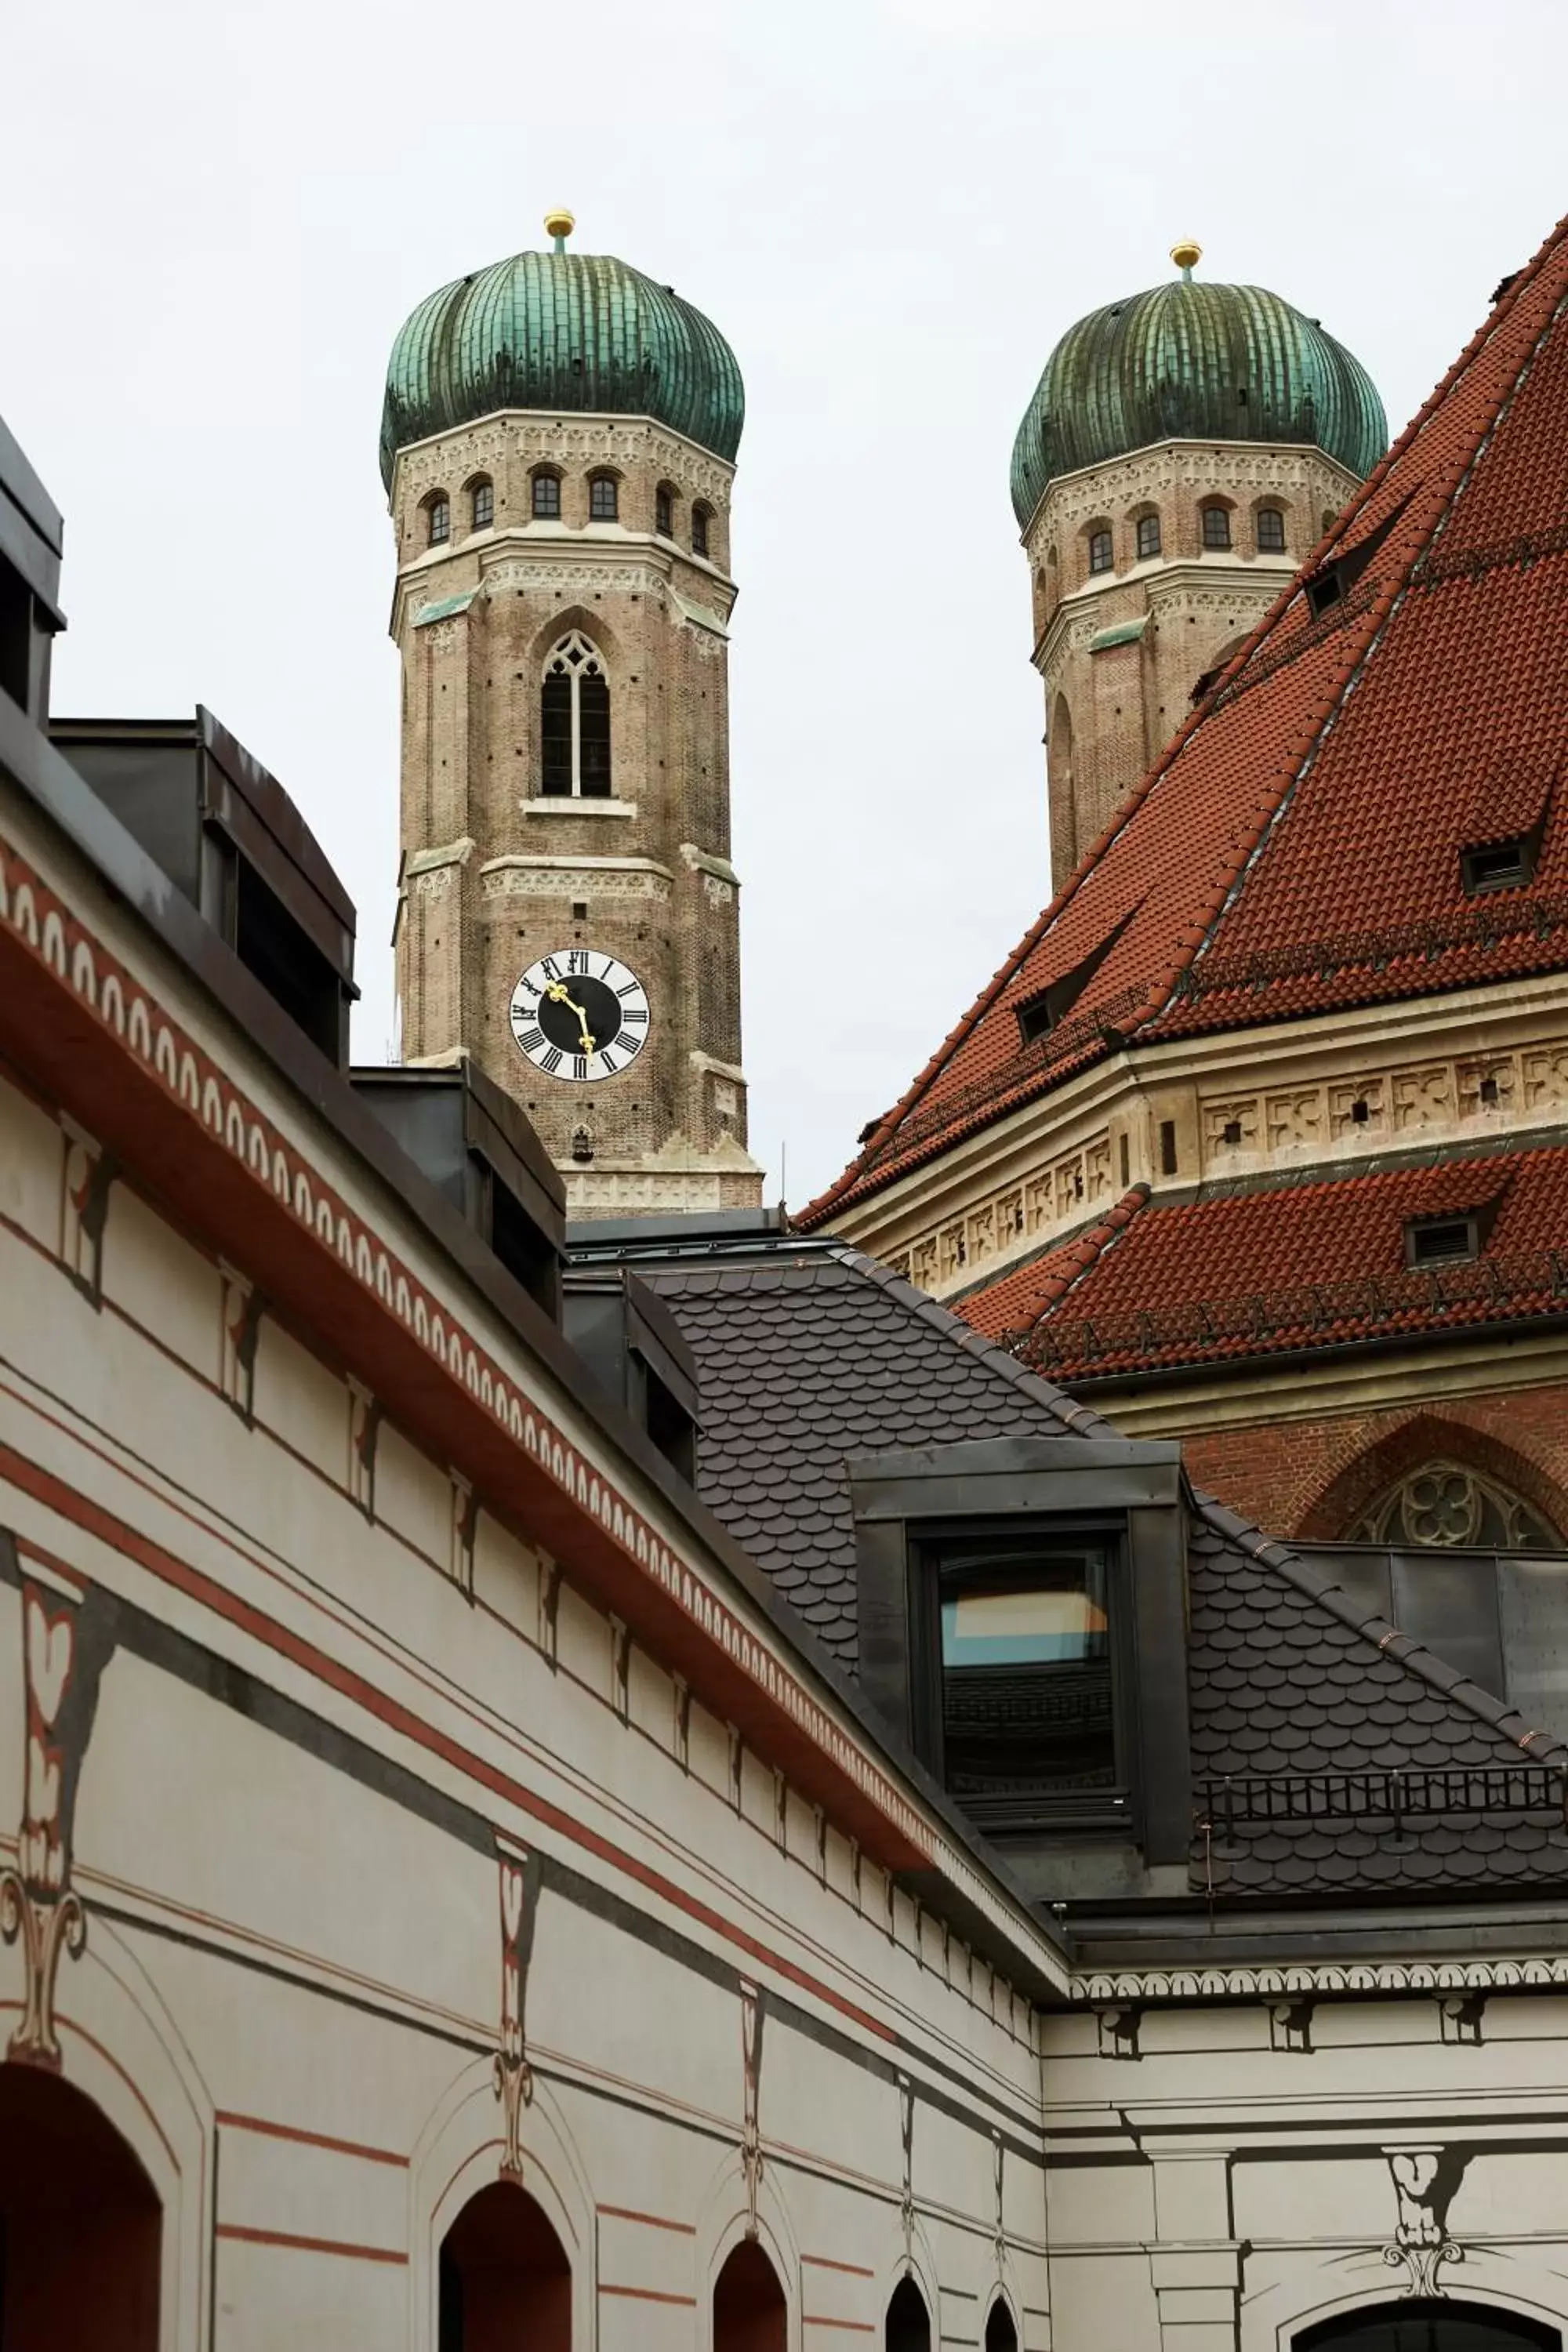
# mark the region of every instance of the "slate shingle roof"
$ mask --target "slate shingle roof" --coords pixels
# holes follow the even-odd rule
[[[856,1664],[855,1540],[844,1463],[852,1454],[994,1435],[1115,1435],[1114,1428],[890,1273],[847,1247],[824,1244],[731,1262],[658,1262],[639,1253],[635,1271],[659,1292],[696,1358],[701,1402],[699,1483],[703,1498],[852,1673]],[[1328,1574],[1201,1495],[1188,1507],[1189,1679],[1194,1786],[1226,1777],[1568,1762],[1568,1750],[1383,1620],[1368,1618]],[[1534,1813],[1467,1827],[1465,1815],[1421,1822],[1409,1838],[1396,1839],[1385,1822],[1299,1821],[1194,1834],[1190,1884],[1217,1899],[1314,1894],[1468,1890],[1500,1881],[1540,1886],[1568,1879],[1568,1839],[1557,1821]]]
[[[1559,808],[1568,781],[1568,223],[1498,299],[1477,335],[1297,580],[1288,587],[1068,881],[837,1182],[796,1221],[809,1229],[1118,1047],[1560,969],[1568,961],[1568,824]],[[1533,881],[1476,901],[1462,887],[1460,852],[1516,828],[1522,812],[1546,814]],[[1066,1018],[1036,1043],[1024,1044],[1019,1006],[1075,972],[1112,940]],[[1367,559],[1339,601],[1314,615],[1306,583],[1359,550]]]
[[[1070,1244],[964,1297],[958,1310],[988,1337],[1004,1340],[1055,1380],[1090,1379],[1134,1370],[1221,1361],[1405,1334],[1415,1336],[1568,1311],[1568,1146],[1545,1146],[1527,1151],[1487,1154],[1164,1204],[1142,1192],[1131,1216],[1118,1211]],[[1406,1266],[1404,1238],[1407,1220],[1479,1212],[1484,1244],[1477,1260],[1418,1273]]]
[[[1011,1434],[1089,1433],[1104,1425],[891,1276],[852,1252],[770,1265],[639,1271],[668,1305],[697,1360],[702,1419],[699,1483],[703,1498],[837,1656],[853,1669],[857,1649],[854,1529],[843,1465],[847,1456],[908,1446]]]

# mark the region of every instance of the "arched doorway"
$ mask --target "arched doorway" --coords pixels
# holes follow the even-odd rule
[[[0,2064],[0,2346],[13,2352],[157,2352],[162,2215],[159,2199],[134,2153],[94,2103],[58,2075],[32,2066]]]
[[[727,2258],[715,2283],[713,2300],[713,2352],[787,2352],[787,2308],[784,2294],[771,2262],[757,2242],[748,2242],[737,2245]]]
[[[913,2278],[906,2276],[896,2287],[888,2305],[885,2322],[885,2352],[931,2352],[931,2340],[930,2316],[923,2295]]]
[[[498,2180],[477,2193],[465,2205],[447,2231],[440,2251],[438,2352],[569,2352],[571,2338],[571,2273],[564,2249],[542,2208],[524,2189],[510,2181]]]
[[[987,2319],[984,2336],[984,2352],[1018,2352],[1016,2329],[1011,2314],[1005,2301],[999,2295],[993,2304]]]
[[[1293,2352],[1562,2352],[1562,2337],[1556,2329],[1519,2316],[1465,2303],[1438,2300],[1411,2300],[1348,2314],[1309,2328],[1295,2337]]]

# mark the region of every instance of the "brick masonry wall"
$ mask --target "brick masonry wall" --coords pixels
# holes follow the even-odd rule
[[[1049,488],[1026,533],[1037,661],[1046,688],[1053,889],[1059,887],[1190,711],[1193,686],[1221,653],[1255,626],[1353,488],[1353,478],[1314,450],[1244,444],[1225,447],[1164,444],[1065,478]],[[1219,553],[1202,547],[1201,506],[1216,499],[1230,511],[1232,547]],[[1259,556],[1256,510],[1266,503],[1282,511],[1286,535],[1285,557]],[[1090,578],[1089,538],[1100,526],[1111,530],[1115,569]],[[1138,619],[1145,623],[1142,639],[1089,653],[1090,639],[1107,629]],[[1161,555],[1140,562],[1135,541],[1139,518],[1160,517]]]
[[[730,468],[644,419],[528,416],[489,419],[426,443],[400,458],[393,501],[401,566],[394,631],[403,656],[402,838],[406,866],[396,952],[405,1056],[430,1060],[466,1049],[523,1105],[554,1159],[582,1185],[573,1139],[586,1130],[596,1175],[658,1165],[667,1198],[644,1187],[634,1205],[683,1207],[689,1179],[710,1200],[758,1197],[758,1180],[744,1151],[746,1119],[741,1058],[738,886],[730,865],[727,646]],[[539,1074],[517,1053],[507,1014],[517,976],[540,955],[579,944],[618,957],[645,982],[653,1013],[647,1049],[624,1076],[584,1087]],[[542,674],[552,646],[576,627],[598,650],[611,690],[613,801],[540,803]],[[588,512],[588,475],[602,468],[617,477],[618,519],[595,526]],[[544,467],[560,478],[560,522],[533,522],[531,477]],[[494,481],[494,528],[471,530],[471,483],[481,474]],[[428,551],[428,499],[443,491],[450,499],[452,540]],[[691,514],[698,499],[709,509],[709,560],[691,551]],[[656,533],[656,491],[666,483],[673,492],[672,532]],[[468,596],[466,607],[421,622],[422,611]]]
[[[1346,1536],[1380,1494],[1422,1463],[1440,1456],[1487,1473],[1521,1495],[1568,1542],[1568,1382],[1420,1404],[1183,1435],[1184,1455],[1193,1482],[1279,1536],[1327,1541]]]

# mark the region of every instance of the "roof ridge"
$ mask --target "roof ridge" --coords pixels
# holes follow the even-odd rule
[[[1385,592],[1368,607],[1360,650],[1343,668],[1328,706],[1317,716],[1313,731],[1294,767],[1280,775],[1240,868],[1226,866],[1223,851],[1217,878],[1226,884],[1217,905],[1202,902],[1206,918],[1201,938],[1179,947],[1164,1002],[1137,1025],[1143,1026],[1169,1009],[1177,992],[1176,975],[1198,965],[1213,945],[1221,924],[1269,846],[1277,828],[1363,677],[1394,614],[1411,592],[1416,570],[1449,520],[1468,482],[1549,332],[1563,298],[1487,408],[1476,436],[1433,483],[1431,502],[1421,517],[1420,537],[1407,559],[1402,560]],[[1500,306],[1495,306],[1434,394],[1336,521],[1333,541],[1348,536],[1347,524],[1361,516],[1392,475],[1396,455],[1415,446],[1428,413],[1435,417],[1472,362],[1500,330],[1499,310],[1510,313],[1516,299],[1532,280],[1568,224],[1563,222]],[[1293,598],[1305,575],[1300,572],[1259,626],[1258,642]],[[1391,526],[1428,485],[1418,481],[1388,518]],[[1202,708],[1206,716],[1214,698],[1213,693]]]
[[[1032,1370],[889,1267],[847,1243],[838,1244],[831,1255],[874,1281],[898,1302],[1035,1401],[1043,1404],[1074,1435],[1121,1435],[1114,1425]]]
[[[1034,1331],[1087,1275],[1126,1230],[1139,1212],[1149,1203],[1152,1187],[1142,1180],[1130,1186],[1118,1200],[1068,1240],[1042,1254],[1041,1264],[1054,1257],[1077,1260],[1071,1274],[1047,1274],[1043,1277],[1040,1297],[1031,1309],[1029,1322],[1012,1334],[1015,1346]],[[998,1276],[997,1281],[1006,1279],[1005,1273]]]
[[[1193,1488],[1194,1508],[1213,1531],[1321,1606],[1407,1672],[1463,1709],[1536,1762],[1568,1764],[1568,1742],[1548,1731],[1526,1727],[1526,1719],[1504,1701],[1483,1690],[1435,1652],[1377,1615],[1362,1613],[1328,1570],[1316,1569],[1296,1554],[1288,1543],[1265,1536],[1256,1525],[1205,1492]]]

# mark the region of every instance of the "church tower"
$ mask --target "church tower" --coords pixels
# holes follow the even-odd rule
[[[1171,249],[1178,278],[1092,312],[1068,331],[1052,352],[1015,439],[1011,488],[1033,582],[1033,660],[1045,684],[1052,889],[1058,889],[1190,711],[1194,687],[1248,635],[1383,453],[1388,438],[1382,402],[1362,364],[1315,321],[1265,289],[1197,281],[1200,247],[1189,241]]]
[[[763,1171],[748,1153],[741,1040],[737,875],[730,860],[728,670],[731,489],[744,411],[741,373],[725,340],[692,305],[616,258],[567,252],[570,214],[546,219],[552,249],[521,254],[436,291],[398,333],[389,365],[381,453],[398,550],[392,629],[402,658],[402,857],[395,945],[404,1059],[430,1066],[468,1054],[523,1108],[565,1178],[574,1216],[669,1213],[759,1205]]]

